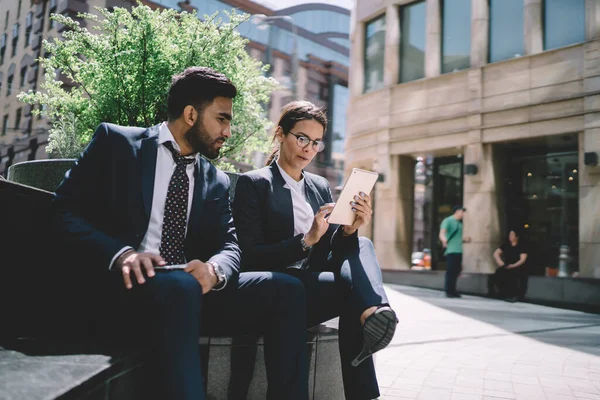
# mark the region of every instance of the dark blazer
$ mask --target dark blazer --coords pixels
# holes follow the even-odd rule
[[[85,265],[92,263],[94,268],[107,269],[114,255],[125,246],[139,247],[148,227],[152,203],[157,156],[159,125],[148,128],[125,127],[103,123],[97,129],[91,141],[73,168],[69,171],[56,191],[53,203],[54,209],[54,224],[63,244],[85,257]],[[240,268],[241,257],[229,204],[229,177],[200,156],[195,168],[195,185],[184,250],[187,260],[216,261],[223,269],[228,278],[228,286],[235,286]]]
[[[357,234],[345,238],[337,225],[332,225],[310,252],[310,255],[303,250],[300,242],[302,234],[294,235],[294,219],[292,199],[290,189],[284,188],[285,182],[276,164],[273,163],[269,166],[240,175],[236,188],[233,204],[233,213],[243,257],[243,270],[281,271],[291,264],[309,256],[309,265],[324,265],[331,253],[349,246],[358,246]],[[304,171],[307,198],[315,214],[324,204],[333,202],[329,182],[325,178]]]

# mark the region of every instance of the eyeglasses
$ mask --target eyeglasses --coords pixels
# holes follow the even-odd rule
[[[305,148],[312,142],[312,149],[317,152],[319,152],[323,151],[325,147],[325,143],[321,140],[312,140],[306,136],[294,133],[290,131],[289,133],[296,137],[296,142],[298,146],[304,149]]]

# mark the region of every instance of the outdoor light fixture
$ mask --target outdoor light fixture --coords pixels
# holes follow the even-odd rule
[[[597,166],[598,164],[598,154],[595,152],[585,152],[584,155],[584,164],[590,166]]]
[[[478,168],[476,164],[465,164],[464,167],[464,174],[467,175],[476,175],[478,172]]]

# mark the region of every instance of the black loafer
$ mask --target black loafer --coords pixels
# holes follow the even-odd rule
[[[364,341],[363,348],[359,355],[350,364],[355,367],[357,366],[374,353],[388,346],[394,335],[398,320],[394,311],[389,306],[385,305],[380,307],[366,319],[363,325],[363,335]]]

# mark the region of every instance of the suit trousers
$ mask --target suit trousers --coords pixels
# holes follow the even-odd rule
[[[362,351],[363,337],[360,317],[366,308],[389,303],[383,287],[380,268],[370,239],[359,237],[359,247],[346,251],[337,257],[331,257],[321,265],[310,264],[308,268],[303,270],[289,268],[286,272],[302,281],[306,290],[308,328],[339,316],[339,347],[341,359],[344,388],[346,399],[359,400],[374,399],[379,397],[379,390],[372,356],[356,367],[351,366],[351,361]]]
[[[227,287],[221,291],[211,291],[204,295],[197,280],[187,272],[177,270],[167,272],[157,272],[154,278],[147,278],[146,284],[134,286],[131,290],[124,289],[123,281],[119,279],[122,306],[126,311],[130,335],[142,341],[145,348],[150,347],[153,380],[157,384],[160,397],[154,393],[152,397],[172,400],[204,400],[206,396],[202,373],[199,339],[200,335],[221,335],[264,334],[265,361],[268,379],[267,400],[291,399],[296,400],[308,400],[308,375],[305,294],[304,286],[297,280],[283,273],[257,272],[241,273],[236,287]]]

